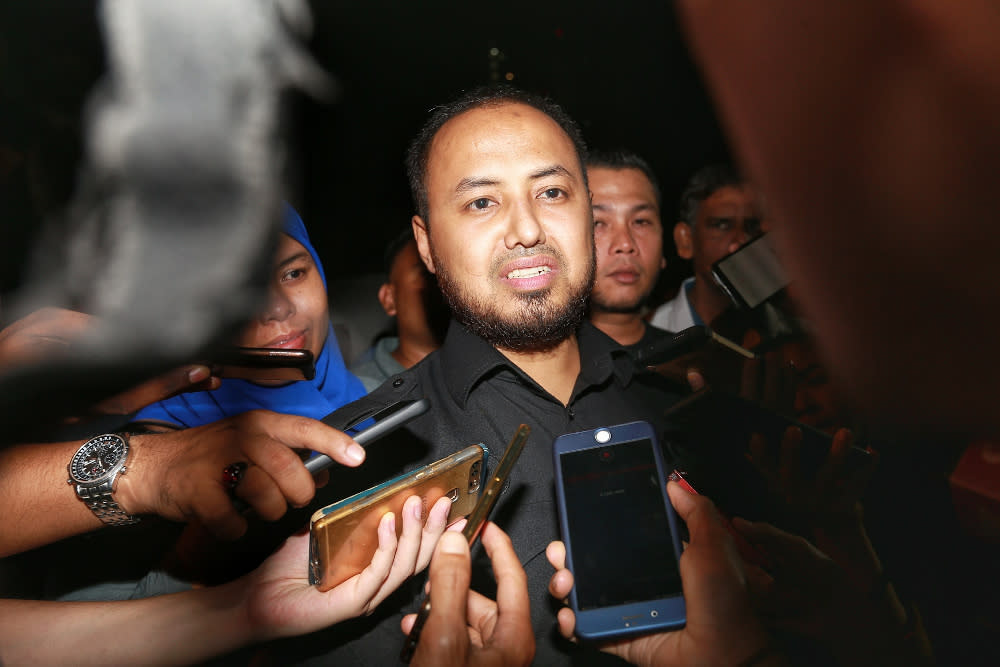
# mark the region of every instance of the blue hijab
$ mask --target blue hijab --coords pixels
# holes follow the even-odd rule
[[[180,394],[153,404],[139,411],[132,421],[154,421],[171,423],[184,428],[194,427],[252,410],[261,409],[319,419],[366,393],[360,381],[346,369],[331,323],[328,329],[325,343],[316,362],[316,373],[313,380],[292,382],[282,386],[264,386],[240,379],[224,379],[218,390]],[[325,287],[327,283],[320,259],[310,241],[303,222],[297,212],[290,205],[284,204],[284,232],[307,249],[311,255]]]

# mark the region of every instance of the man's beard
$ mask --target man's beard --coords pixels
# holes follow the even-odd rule
[[[532,292],[514,294],[511,298],[521,306],[510,320],[493,302],[468,294],[461,284],[453,278],[431,250],[440,289],[455,318],[473,333],[484,339],[495,347],[519,353],[549,351],[573,334],[584,319],[594,278],[594,258],[589,261],[589,269],[580,284],[569,286],[570,290],[565,303],[560,304],[552,302],[554,289],[549,287]],[[546,246],[532,249],[524,256],[546,252],[556,257],[561,267],[566,267],[562,254]],[[498,259],[494,261],[489,275],[496,275],[500,265],[509,258]]]

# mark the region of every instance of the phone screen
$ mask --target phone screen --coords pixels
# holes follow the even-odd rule
[[[671,529],[657,468],[653,441],[646,438],[559,454],[570,543],[572,550],[577,605],[581,611],[679,595],[681,584],[671,533]]]
[[[769,236],[765,234],[753,240],[717,262],[713,267],[713,273],[717,280],[735,302],[748,308],[755,308],[788,285],[788,278],[777,256]]]

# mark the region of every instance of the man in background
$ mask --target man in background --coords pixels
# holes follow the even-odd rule
[[[378,300],[387,315],[395,319],[395,335],[384,335],[352,365],[350,370],[361,380],[366,390],[370,392],[390,377],[412,366],[441,345],[446,332],[449,318],[448,311],[434,277],[427,270],[418,253],[412,229],[408,227],[386,247],[385,260],[386,281],[378,289]]]
[[[762,218],[756,193],[733,168],[727,165],[711,165],[696,172],[687,185],[681,197],[681,220],[675,224],[673,232],[678,256],[692,262],[693,276],[684,281],[675,297],[658,308],[649,322],[653,325],[674,333],[696,325],[710,325],[732,305],[730,299],[716,283],[712,275],[713,264],[762,232],[761,222]]]
[[[590,154],[587,161],[587,173],[592,199],[596,256],[595,282],[590,301],[589,319],[596,327],[626,347],[637,348],[667,336],[667,332],[647,324],[643,317],[647,300],[666,262],[663,253],[663,228],[661,220],[661,195],[656,177],[647,162],[635,153],[623,151]]]

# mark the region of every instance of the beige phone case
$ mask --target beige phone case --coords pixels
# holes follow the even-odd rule
[[[412,495],[419,495],[423,501],[424,517],[437,500],[446,495],[452,496],[452,504],[447,523],[452,523],[469,514],[475,506],[481,492],[485,448],[477,443],[443,459],[385,482],[377,486],[316,511],[310,520],[310,581],[322,591],[328,590],[357,574],[369,565],[378,545],[377,527],[383,516],[390,511],[395,513],[397,538],[402,532],[401,512],[404,502]]]

